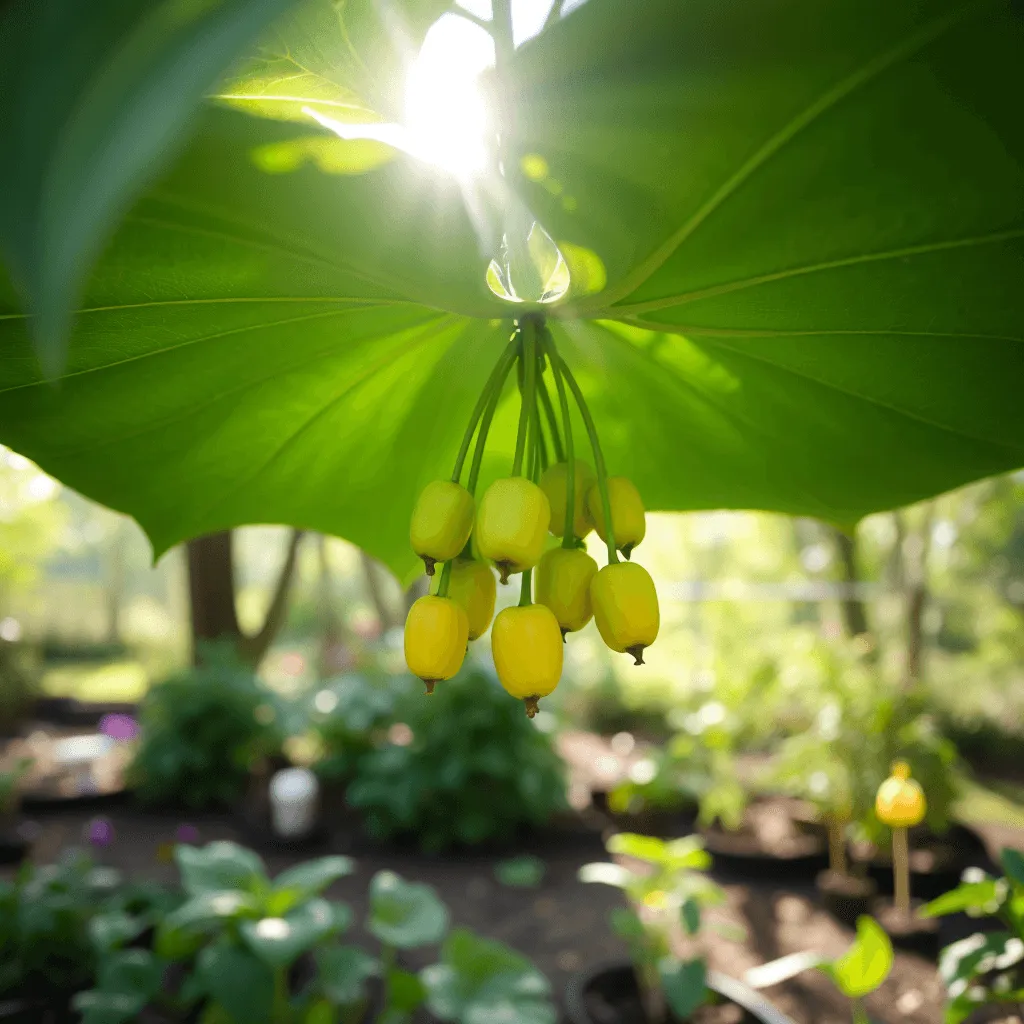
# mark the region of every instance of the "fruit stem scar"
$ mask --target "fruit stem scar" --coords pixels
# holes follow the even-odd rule
[[[575,399],[586,428],[594,456],[598,487],[601,499],[605,522],[605,531],[609,565],[619,562],[615,540],[611,506],[608,488],[607,471],[596,428],[582,391],[564,359],[552,349],[561,371]]]
[[[538,705],[539,697],[535,695],[524,698],[524,703],[527,716],[531,719],[535,717],[538,711]]]
[[[640,665],[645,664],[643,657],[643,652],[646,646],[642,644],[637,644],[630,647],[625,651],[635,658],[634,665]]]

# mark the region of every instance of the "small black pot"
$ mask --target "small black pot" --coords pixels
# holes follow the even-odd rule
[[[842,923],[854,928],[857,918],[870,912],[872,902],[877,893],[877,887],[873,879],[861,879],[826,871],[818,874],[815,883],[821,902],[825,910]]]
[[[582,972],[570,978],[566,988],[565,1001],[568,1020],[573,1024],[597,1024],[587,1008],[587,994],[594,990],[603,988],[614,991],[636,991],[636,980],[633,965],[623,962],[613,962]],[[791,1020],[754,990],[740,981],[716,972],[708,972],[707,987],[723,1001],[734,1004],[744,1010],[744,1024],[794,1024]]]

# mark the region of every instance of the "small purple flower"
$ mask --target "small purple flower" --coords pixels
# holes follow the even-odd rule
[[[199,831],[197,827],[191,824],[184,823],[178,826],[175,833],[175,838],[178,843],[187,844],[196,844],[199,840]]]
[[[101,719],[99,725],[100,732],[114,740],[124,742],[134,740],[139,734],[139,725],[134,717],[126,714],[113,713],[104,715]]]
[[[112,823],[109,819],[102,817],[96,817],[89,822],[86,828],[87,841],[94,847],[103,848],[110,846],[114,840],[114,828]]]

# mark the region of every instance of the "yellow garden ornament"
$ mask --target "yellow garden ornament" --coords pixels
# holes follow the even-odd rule
[[[559,681],[563,664],[563,641],[558,622],[549,608],[539,604],[505,608],[495,618],[491,633],[492,651],[497,673],[503,687],[513,696],[524,701],[527,713],[531,719],[537,713],[537,701],[553,692]]]
[[[566,513],[568,463],[560,461],[548,468],[541,477],[540,486],[549,500],[551,516],[549,529],[557,536],[562,536]],[[580,459],[575,459],[573,489],[575,493],[573,512],[573,530],[575,537],[582,539],[593,529],[593,522],[587,506],[587,493],[596,480],[594,471],[589,464]]]
[[[515,476],[496,480],[489,487],[480,501],[476,519],[477,548],[482,557],[494,563],[499,570],[502,584],[507,583],[510,574],[522,572],[535,566],[543,553],[551,517],[550,508],[547,497],[538,485],[523,477]]]
[[[910,777],[910,768],[905,762],[897,762],[892,767],[890,776],[882,783],[877,792],[875,805],[876,815],[881,822],[891,828],[907,828],[916,826],[923,821],[927,811],[926,798],[920,785]]]
[[[471,534],[474,518],[474,499],[467,489],[450,480],[437,480],[428,484],[421,493],[414,509],[410,527],[410,539],[413,551],[424,560],[427,575],[433,576],[435,564],[455,558],[464,548]]]
[[[590,593],[591,582],[598,571],[597,562],[583,549],[559,547],[548,551],[543,555],[536,569],[536,602],[550,609],[555,616],[563,635],[582,629],[593,616],[593,608]]]
[[[645,510],[640,494],[634,484],[627,477],[612,477],[607,480],[608,495],[611,507],[615,545],[628,561],[634,548],[641,543],[646,533]],[[587,507],[597,533],[604,541],[608,540],[605,524],[605,516],[599,488],[595,482],[587,493]]]
[[[635,658],[635,665],[643,664],[643,650],[655,641],[660,627],[660,614],[656,590],[652,578],[642,566],[629,562],[620,562],[607,565],[597,573],[591,584],[591,596],[595,618],[602,638],[607,646],[616,652],[627,652]]]
[[[436,682],[452,678],[459,670],[466,654],[469,626],[465,610],[451,598],[429,595],[418,599],[411,608],[405,624],[404,645],[406,662],[410,671],[424,681],[428,693],[432,693]]]
[[[898,911],[905,917],[909,918],[911,909],[908,829],[922,823],[927,810],[927,803],[922,789],[918,783],[910,777],[910,767],[904,762],[897,762],[892,765],[891,774],[880,786],[876,794],[875,811],[880,821],[893,829],[892,852],[894,883],[894,903]]]
[[[496,585],[493,570],[484,561],[459,558],[455,560],[452,567],[448,596],[463,608],[466,613],[468,622],[468,637],[470,641],[478,639],[488,628],[494,615],[496,596]]]

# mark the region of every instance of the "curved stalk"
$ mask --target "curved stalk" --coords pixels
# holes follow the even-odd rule
[[[503,351],[487,380],[472,413],[456,459],[451,480],[455,483],[459,482],[472,439],[478,423],[486,408],[492,392],[496,386],[500,388],[503,383],[509,367],[517,354],[517,345],[511,341]]]
[[[538,393],[549,425],[552,443],[556,461],[564,461],[566,456],[560,435],[557,419],[550,395],[543,374],[543,360],[538,360]],[[544,348],[542,343],[538,350],[543,352]],[[548,333],[545,327],[544,334]],[[554,367],[551,371],[554,375]]]
[[[516,447],[511,476],[515,477],[522,475],[529,426],[532,419],[536,396],[536,340],[537,326],[533,317],[525,317],[520,323],[520,332],[522,336],[523,346],[521,357],[523,361],[524,379]]]
[[[487,439],[492,422],[509,374],[516,360],[518,352],[518,345],[511,345],[505,363],[500,380],[492,390],[481,420],[467,483],[467,489],[471,495],[475,495]]]
[[[521,590],[520,599],[518,604],[521,608],[532,604],[532,569],[527,569],[522,572],[521,577]]]
[[[545,328],[544,341],[548,352],[557,391],[562,419],[565,442],[566,464],[566,508],[563,533],[562,547],[567,549],[575,547],[574,515],[575,511],[575,455],[568,398],[556,348],[553,337],[549,329]]]
[[[606,541],[609,565],[619,562],[615,541],[610,499],[608,490],[606,467],[595,425],[582,392],[571,371],[563,358],[555,352],[554,357],[557,361],[561,371],[572,392],[583,419],[594,456],[598,487],[601,498],[606,528]]]
[[[453,563],[453,559],[444,563],[438,587],[437,596],[443,597],[447,597],[448,593]]]

